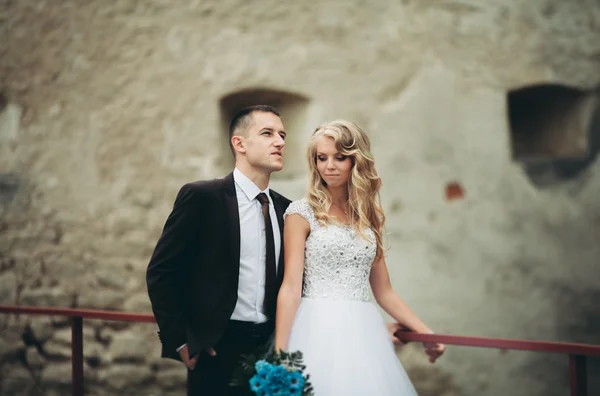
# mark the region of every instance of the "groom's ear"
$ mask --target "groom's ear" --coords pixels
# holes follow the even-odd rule
[[[237,135],[233,135],[231,139],[231,144],[235,153],[245,153],[246,151],[244,144],[244,140],[243,137]]]

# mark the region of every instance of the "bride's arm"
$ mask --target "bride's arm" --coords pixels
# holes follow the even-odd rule
[[[284,227],[284,262],[285,268],[283,281],[278,295],[275,332],[275,351],[286,350],[291,329],[301,298],[304,263],[304,258],[305,242],[310,230],[309,223],[302,217],[296,214],[292,214],[287,216]]]
[[[385,260],[382,256],[377,258],[372,267],[370,275],[370,283],[375,298],[378,304],[393,318],[399,323],[416,332],[423,333],[433,333],[412,311],[404,302],[393,289],[391,283]]]
[[[400,324],[416,332],[423,333],[433,333],[410,309],[397,294],[392,288],[386,264],[384,259],[381,255],[374,263],[370,275],[370,282],[375,297],[379,305]],[[429,361],[433,363],[445,352],[445,345],[437,343],[425,343],[426,353],[429,357]]]

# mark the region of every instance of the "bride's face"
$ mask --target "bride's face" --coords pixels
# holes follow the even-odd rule
[[[325,136],[321,136],[317,141],[316,150],[316,167],[322,179],[324,180],[328,187],[333,187],[333,188],[345,186],[347,185],[352,167],[352,162],[350,157],[345,156],[338,152],[333,138]]]

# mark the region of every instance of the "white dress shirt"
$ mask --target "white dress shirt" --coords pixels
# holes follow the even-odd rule
[[[256,198],[260,192],[265,193],[269,199],[269,208],[274,238],[276,264],[279,272],[279,258],[281,246],[281,236],[276,213],[269,191],[269,187],[262,191],[247,177],[236,168],[233,173],[238,204],[240,227],[240,255],[238,297],[231,319],[257,323],[262,323],[267,321],[263,306],[265,295],[266,256],[266,240],[265,225],[260,203]]]

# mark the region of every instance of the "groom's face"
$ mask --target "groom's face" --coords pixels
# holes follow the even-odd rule
[[[254,112],[252,115],[252,122],[243,140],[243,147],[245,151],[245,156],[249,164],[253,167],[268,172],[280,171],[283,167],[283,155],[285,144],[286,133],[281,120],[277,115],[267,112]]]

